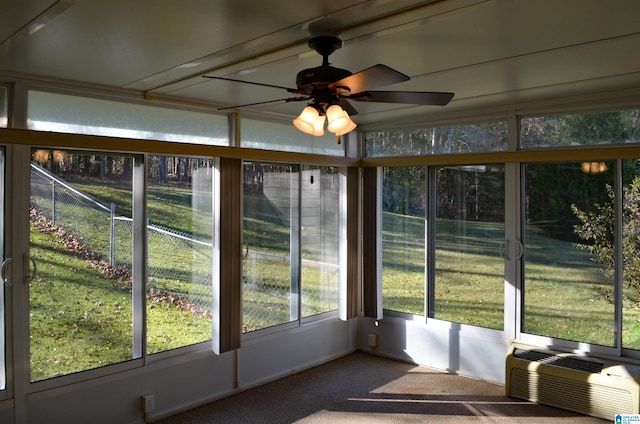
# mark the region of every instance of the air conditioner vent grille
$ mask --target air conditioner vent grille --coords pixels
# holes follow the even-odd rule
[[[603,364],[591,361],[584,360],[556,355],[552,353],[548,353],[530,350],[518,349],[517,347],[513,352],[513,357],[530,361],[537,362],[590,373],[600,373],[603,368]]]
[[[549,375],[533,373],[523,369],[513,369],[511,375],[511,385],[512,389],[511,396],[528,400],[610,420],[617,414],[635,414],[632,394],[625,390],[606,386]]]
[[[617,414],[638,414],[640,410],[640,367],[610,361],[587,358],[562,352],[513,344],[506,358],[506,393],[510,396],[524,399],[610,420]]]

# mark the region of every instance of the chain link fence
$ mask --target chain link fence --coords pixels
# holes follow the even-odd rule
[[[39,166],[31,164],[31,206],[37,208],[47,219],[83,244],[101,259],[107,262],[113,267],[131,272],[133,253],[133,222],[131,218],[115,216],[115,207],[103,205]],[[188,303],[190,309],[201,314],[211,314],[212,243],[192,239],[189,235],[156,225],[147,225],[147,246],[148,250],[147,267],[147,294],[157,296],[169,296]]]
[[[111,208],[101,204],[37,165],[31,164],[31,170],[30,197],[31,206],[36,208],[57,227],[61,228],[68,234],[72,236],[101,258],[108,260],[111,248]]]
[[[188,302],[190,309],[201,314],[207,315],[211,313],[212,285],[212,244],[194,239],[188,235],[159,225],[147,224],[147,293],[151,296],[170,296]],[[115,246],[113,256],[113,266],[131,270],[133,222],[131,218],[114,216],[114,222]]]

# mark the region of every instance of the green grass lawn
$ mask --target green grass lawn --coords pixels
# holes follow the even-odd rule
[[[31,380],[35,381],[132,359],[131,292],[126,282],[105,278],[99,270],[88,267],[86,262],[69,251],[56,235],[43,233],[32,227],[30,254],[38,264],[38,271],[30,286],[30,326]]]
[[[100,270],[68,250],[56,235],[45,233],[32,228],[30,253],[38,265],[38,271],[30,286],[30,326],[31,380],[35,381],[133,359],[133,333],[131,288],[129,282],[105,276]],[[160,297],[149,300],[147,304],[147,335],[148,351],[152,353],[188,345],[211,338],[211,315],[180,308],[180,304]]]

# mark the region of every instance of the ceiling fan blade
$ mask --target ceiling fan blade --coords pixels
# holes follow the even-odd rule
[[[340,95],[339,100],[340,106],[347,112],[349,116],[354,116],[358,114],[358,112],[349,102],[345,97],[341,96]]]
[[[279,99],[266,101],[257,102],[246,104],[231,106],[219,108],[216,110],[222,110],[235,109],[245,107],[258,105],[279,102],[290,102],[310,100],[312,97],[305,96],[303,97],[296,97]]]
[[[385,65],[378,64],[347,77],[329,84],[329,88],[333,90],[339,87],[347,87],[351,93],[359,93],[372,88],[389,85],[409,80],[409,76],[399,72]]]
[[[260,86],[281,89],[285,90],[291,93],[302,94],[297,89],[269,84],[254,82],[235,79],[229,78],[203,75],[204,78],[220,80],[225,81],[235,82]]]
[[[402,91],[365,91],[367,92],[357,93],[348,97],[350,100],[357,101],[379,102],[388,103],[400,103],[424,105],[430,105],[443,106],[448,104],[453,97],[455,93],[445,92],[424,92]]]

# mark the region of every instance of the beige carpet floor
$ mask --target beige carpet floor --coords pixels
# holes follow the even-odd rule
[[[256,423],[388,423],[392,424],[431,423],[506,423],[602,424],[608,421],[576,414],[567,411],[507,397],[502,386],[437,371],[364,353],[358,352],[336,360],[262,386],[238,393],[229,397],[159,421],[160,424]]]

